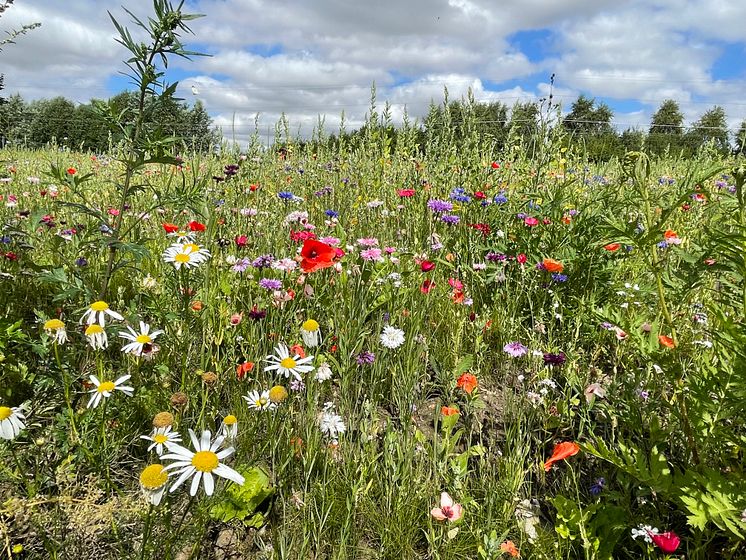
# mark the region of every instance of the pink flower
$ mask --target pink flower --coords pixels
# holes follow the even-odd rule
[[[366,261],[380,261],[382,258],[382,253],[381,249],[377,248],[369,248],[371,249],[366,249],[360,252],[360,256]]]
[[[357,240],[357,241],[359,245],[367,247],[373,247],[378,246],[379,242],[377,238],[361,238]]]
[[[328,236],[330,237],[323,237],[319,239],[321,242],[331,246],[334,247],[338,246],[341,242],[339,238]]]
[[[441,521],[448,520],[452,522],[458,521],[462,516],[462,507],[460,504],[456,504],[447,492],[442,492],[440,500],[440,507],[432,508],[431,514],[436,520]]]
[[[680,544],[680,539],[676,533],[670,531],[665,533],[657,534],[648,531],[648,534],[655,545],[667,554],[671,554],[677,550]]]
[[[243,313],[233,313],[230,318],[230,322],[231,326],[236,326],[242,322],[243,317]]]
[[[533,217],[526,217],[524,220],[525,225],[530,226],[534,226],[538,225],[539,222],[537,218]]]

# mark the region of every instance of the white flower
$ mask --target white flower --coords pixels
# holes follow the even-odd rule
[[[158,456],[162,455],[164,450],[164,445],[167,449],[171,444],[176,443],[181,441],[181,437],[177,432],[173,432],[171,426],[166,426],[164,427],[156,428],[151,435],[142,435],[141,438],[152,442],[148,449],[149,452],[155,448]]]
[[[632,528],[631,535],[634,541],[641,536],[646,543],[651,543],[653,542],[650,534],[658,534],[659,530],[649,525],[640,524],[637,528]]]
[[[211,432],[206,430],[202,434],[199,440],[193,430],[189,429],[189,433],[195,452],[175,444],[170,450],[172,452],[161,457],[165,460],[174,460],[165,469],[177,469],[178,478],[168,492],[173,492],[189,478],[193,476],[190,488],[190,496],[196,496],[201,480],[203,480],[205,493],[209,496],[213,495],[215,482],[214,475],[230,480],[240,485],[244,485],[245,479],[237,471],[220,462],[231,455],[235,451],[232,446],[218,452],[224,440],[224,436],[219,436],[211,442]]]
[[[44,322],[44,328],[49,334],[53,335],[53,339],[54,343],[61,345],[67,341],[67,335],[65,325],[61,320],[57,319],[52,319]]]
[[[108,340],[106,332],[101,325],[95,323],[88,326],[85,331],[85,335],[88,339],[89,343],[94,350],[99,349],[105,349],[108,345]]]
[[[192,243],[177,243],[167,248],[162,255],[165,262],[173,263],[174,267],[178,270],[183,266],[188,269],[199,265],[209,259],[210,255],[208,251],[196,244]]]
[[[331,403],[326,403],[324,409],[319,418],[319,425],[321,432],[329,438],[329,439],[336,440],[338,436],[346,431],[346,427],[342,417],[337,414],[334,410],[334,405]]]
[[[296,261],[290,258],[284,258],[273,262],[271,265],[271,268],[287,273],[293,271],[297,268],[298,264]]]
[[[95,323],[99,324],[101,327],[105,327],[105,317],[108,315],[117,320],[123,320],[123,317],[110,309],[108,303],[101,301],[96,301],[88,308],[81,318],[79,322],[81,325],[84,321],[87,325],[91,325]]]
[[[139,478],[141,487],[143,491],[148,498],[152,505],[157,506],[160,502],[165,491],[169,474],[161,464],[153,464],[145,468],[141,473]]]
[[[404,331],[396,328],[390,325],[387,325],[380,336],[381,345],[389,349],[396,349],[402,345],[405,341]]]
[[[146,345],[151,345],[156,337],[165,331],[157,330],[150,332],[150,326],[140,320],[140,333],[136,332],[131,326],[127,326],[128,332],[120,332],[119,336],[131,342],[122,347],[122,352],[132,354],[138,357],[142,355]]]
[[[316,370],[315,379],[320,382],[324,382],[330,379],[333,374],[331,369],[327,362],[323,362]]]
[[[24,421],[25,417],[20,408],[16,407],[11,408],[6,406],[0,406],[0,437],[6,440],[11,440],[18,436],[18,435],[25,427]]]
[[[221,426],[221,431],[220,435],[224,436],[228,440],[232,440],[236,438],[237,434],[238,424],[237,419],[235,415],[229,414],[223,418]]]
[[[293,375],[297,380],[301,380],[301,374],[307,373],[314,370],[314,366],[308,364],[313,361],[313,356],[309,356],[302,358],[297,354],[291,357],[287,346],[283,344],[279,344],[275,349],[276,355],[269,355],[265,360],[271,363],[263,369],[266,371],[276,371],[287,378]]]
[[[191,243],[195,240],[196,236],[196,232],[192,231],[178,230],[167,234],[168,237],[176,237],[176,244],[184,244]]]
[[[147,276],[143,278],[141,284],[144,289],[152,290],[156,288],[157,288],[158,284],[156,279],[154,278],[149,274]]]
[[[126,381],[130,379],[131,375],[127,375],[120,377],[115,381],[105,381],[101,382],[95,375],[90,375],[90,380],[96,387],[88,392],[93,395],[90,399],[87,408],[94,408],[98,406],[104,398],[108,398],[112,395],[113,391],[118,390],[124,393],[128,396],[132,396],[135,388],[123,385]]]
[[[278,405],[270,400],[269,391],[267,390],[261,392],[254,390],[242,398],[247,401],[249,408],[259,411],[270,410],[274,409]]]
[[[309,347],[317,347],[320,342],[320,330],[318,322],[312,319],[309,319],[304,322],[301,327],[301,334],[304,344]]]

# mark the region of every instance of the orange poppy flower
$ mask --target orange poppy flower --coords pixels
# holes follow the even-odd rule
[[[500,546],[500,551],[508,554],[513,557],[520,557],[520,553],[518,549],[512,541],[509,540],[504,542]]]
[[[451,416],[459,414],[459,409],[455,407],[447,406],[442,406],[441,409],[441,414],[444,416]]]
[[[556,260],[549,258],[545,258],[542,262],[544,267],[548,272],[555,273],[561,273],[564,269],[564,265],[560,262]]]
[[[602,247],[606,250],[610,252],[614,252],[620,249],[621,245],[620,243],[610,243]]]
[[[673,238],[678,238],[678,236],[676,232],[672,230],[669,229],[664,232],[664,239],[669,240]]]
[[[295,355],[296,353],[301,359],[307,357],[303,348],[300,344],[295,344],[297,345],[292,345],[289,349],[290,353]]]
[[[236,373],[238,379],[241,380],[245,377],[245,375],[253,370],[255,363],[247,361],[241,364],[237,364]]]
[[[552,455],[545,463],[544,467],[546,472],[550,470],[552,465],[556,462],[563,460],[578,453],[580,448],[577,443],[571,442],[563,442],[555,445]]]
[[[457,383],[457,387],[461,388],[465,393],[470,394],[477,388],[478,384],[477,377],[472,374],[468,373],[464,373],[458,378]]]
[[[670,337],[665,335],[659,335],[658,338],[660,345],[661,345],[668,348],[675,348],[675,344],[674,339]]]
[[[203,304],[201,301],[197,300],[191,304],[191,309],[196,312],[200,312],[203,308]]]

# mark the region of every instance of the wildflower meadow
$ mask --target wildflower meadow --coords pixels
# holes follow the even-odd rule
[[[134,41],[126,24],[115,21],[141,101],[128,115],[108,115],[124,137],[107,153],[9,147],[0,150],[0,549],[5,558],[270,559],[477,559],[746,558],[745,400],[746,396],[746,161],[704,147],[691,159],[635,151],[599,164],[547,118],[530,139],[511,134],[504,150],[471,133],[468,109],[456,143],[445,107],[442,127],[425,133],[405,122],[393,143],[374,102],[359,142],[296,139],[282,122],[270,147],[257,135],[247,145],[199,154],[148,121],[145,99],[173,94],[159,61],[194,56],[182,43],[192,17],[159,0],[151,19],[136,21],[152,38],[149,44]]]

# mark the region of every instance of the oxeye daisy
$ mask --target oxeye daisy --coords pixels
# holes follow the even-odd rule
[[[405,336],[403,331],[390,325],[387,325],[380,336],[381,345],[389,349],[398,349],[405,341]]]
[[[180,229],[179,230],[173,231],[167,234],[168,237],[176,238],[176,243],[181,244],[191,243],[195,240],[196,236],[196,232]]]
[[[250,409],[260,411],[276,409],[276,403],[271,400],[270,397],[269,391],[264,391],[260,392],[255,390],[250,392],[248,395],[243,397],[247,402]]]
[[[222,435],[211,441],[211,432],[206,430],[199,439],[191,428],[189,433],[195,452],[178,445],[174,445],[169,454],[164,455],[161,459],[174,460],[165,469],[177,469],[179,477],[168,492],[173,492],[191,476],[190,495],[195,497],[201,481],[204,481],[204,488],[206,495],[210,496],[214,493],[215,476],[228,479],[240,485],[244,484],[245,480],[243,476],[220,461],[230,456],[235,451],[232,446],[218,452],[225,439]]]
[[[267,356],[266,361],[270,362],[270,365],[266,366],[264,371],[276,371],[287,378],[293,375],[297,380],[301,380],[301,374],[307,373],[315,369],[310,363],[315,358],[312,356],[301,358],[299,354],[290,355],[287,345],[279,344],[275,349],[275,355],[271,355]]]
[[[150,501],[152,505],[157,506],[160,502],[165,491],[169,474],[161,464],[152,464],[145,468],[141,473],[139,479],[141,487],[143,491]]]
[[[95,386],[95,388],[89,391],[92,395],[86,408],[95,408],[102,402],[103,398],[107,398],[111,396],[114,390],[118,390],[124,393],[128,396],[132,396],[135,388],[123,385],[126,381],[130,379],[131,375],[126,375],[119,378],[115,381],[100,381],[95,375],[91,375],[90,380]]]
[[[107,314],[114,319],[119,320],[123,320],[123,317],[119,314],[110,309],[108,303],[101,301],[96,301],[88,308],[79,321],[82,325],[83,321],[88,325],[98,323],[101,327],[105,327],[105,318]]]
[[[312,319],[308,319],[301,325],[301,334],[304,344],[309,347],[317,347],[320,342],[320,330],[318,322]]]
[[[148,452],[152,451],[155,448],[157,455],[162,455],[164,451],[164,445],[167,449],[170,444],[181,442],[181,437],[178,433],[173,431],[170,425],[168,426],[154,429],[153,433],[150,435],[142,435],[141,438],[152,442],[148,448]]]
[[[108,345],[108,340],[106,332],[101,325],[95,323],[89,325],[85,330],[85,335],[88,339],[89,343],[93,349],[105,349]]]
[[[132,354],[136,356],[141,356],[146,346],[150,346],[156,337],[165,331],[157,330],[150,332],[150,326],[140,320],[140,329],[137,333],[131,326],[127,326],[128,332],[120,332],[119,336],[131,342],[122,347],[122,352]]]
[[[236,438],[237,434],[238,424],[236,416],[231,413],[223,418],[221,426],[221,435],[225,437],[228,441]]]
[[[11,408],[6,406],[0,406],[0,437],[6,440],[10,440],[15,439],[18,435],[25,427],[24,421],[25,417],[20,408],[16,407]]]
[[[188,243],[186,244],[176,244],[169,247],[164,251],[163,256],[164,261],[168,263],[173,263],[174,267],[179,270],[183,267],[188,269],[198,266],[209,258],[209,252],[205,251],[195,244]]]
[[[45,322],[43,327],[47,333],[53,336],[54,343],[59,344],[64,344],[67,340],[67,335],[64,322],[58,319],[52,319]]]

